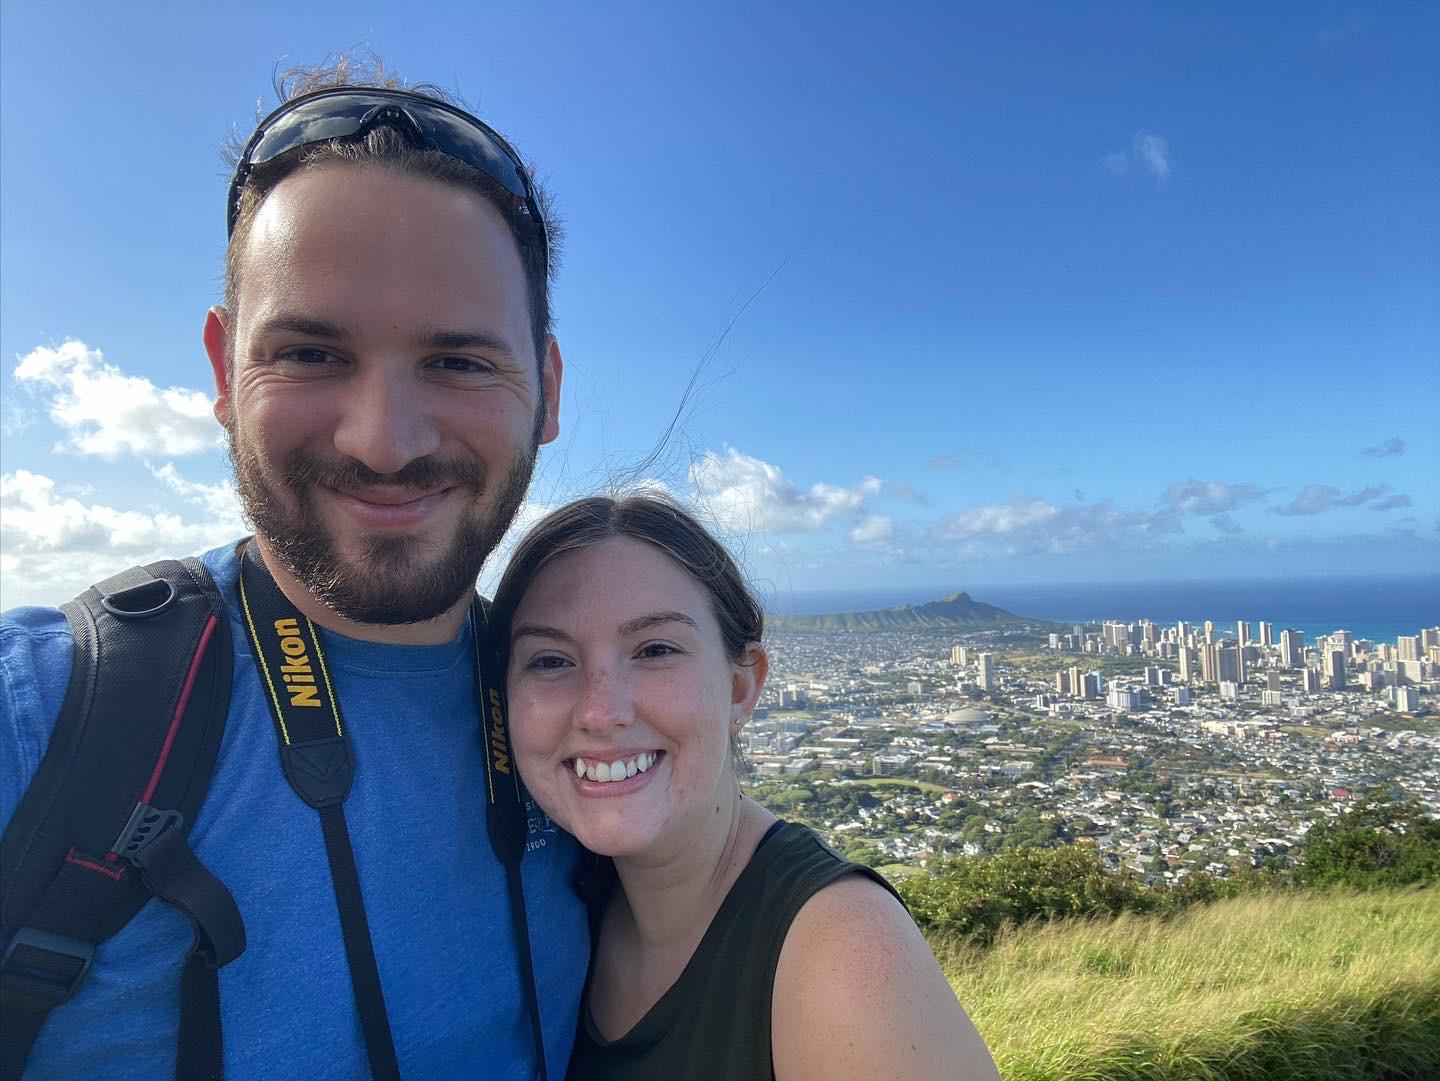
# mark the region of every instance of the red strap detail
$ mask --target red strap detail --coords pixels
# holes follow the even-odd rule
[[[71,847],[65,856],[65,862],[101,873],[117,881],[123,877],[125,868],[108,866],[104,863],[98,862],[77,853],[75,848]]]
[[[172,717],[166,737],[148,783],[138,802],[149,804],[158,785],[194,686],[203,657],[217,625],[217,617],[212,614],[204,627],[188,670],[186,679]]]

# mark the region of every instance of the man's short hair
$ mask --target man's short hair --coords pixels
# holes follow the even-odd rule
[[[537,364],[543,362],[552,325],[550,286],[557,268],[561,233],[549,194],[537,179],[533,165],[527,161],[525,167],[544,220],[542,237],[512,194],[480,170],[438,150],[416,147],[401,131],[381,124],[356,141],[332,141],[305,145],[251,169],[240,192],[236,221],[226,250],[224,302],[232,315],[240,310],[239,281],[241,257],[260,205],[282,180],[302,170],[330,162],[374,164],[476,192],[499,211],[516,243],[527,285],[531,326]],[[294,67],[275,74],[275,92],[282,105],[333,86],[398,88],[470,111],[456,96],[432,84],[407,85],[373,54],[346,52],[320,67]],[[241,156],[243,145],[233,134],[224,151],[233,168]]]

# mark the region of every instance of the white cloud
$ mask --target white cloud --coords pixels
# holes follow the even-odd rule
[[[1147,171],[1161,186],[1168,180],[1172,170],[1167,141],[1162,136],[1146,132],[1140,132],[1135,135],[1129,148],[1108,154],[1102,159],[1105,166],[1116,175],[1124,175],[1132,169]]]
[[[1116,509],[1108,499],[1091,504],[1057,506],[1039,498],[1018,497],[1007,504],[979,505],[947,516],[932,528],[930,538],[950,545],[958,542],[967,559],[988,552],[1008,555],[1039,553],[1068,553],[1100,548],[1117,549],[1148,545],[1155,536],[1180,531],[1179,521],[1172,510],[1152,513]]]
[[[10,396],[0,407],[0,434],[11,436],[21,433],[33,423],[33,415]]]
[[[204,509],[201,517],[191,518],[164,511],[149,513],[84,502],[59,492],[54,479],[22,469],[0,475],[0,565],[4,578],[2,607],[33,603],[56,604],[83,590],[87,585],[136,563],[194,553],[242,536],[245,529],[232,493],[228,504],[222,491],[230,486],[191,484],[169,468],[156,472],[188,501]]]
[[[948,516],[936,528],[935,534],[938,539],[961,540],[984,534],[1005,535],[1046,523],[1056,518],[1061,512],[1053,505],[1041,499],[1020,500],[1005,504],[975,506]]]
[[[1377,445],[1365,448],[1361,451],[1362,455],[1373,457],[1388,457],[1403,454],[1406,448],[1406,440],[1396,436],[1387,439]]]
[[[895,528],[894,521],[890,518],[882,516],[866,516],[847,532],[850,542],[857,545],[875,545],[888,541],[894,534]]]
[[[1139,162],[1159,181],[1163,182],[1168,179],[1171,169],[1166,141],[1158,135],[1143,133],[1136,136],[1134,143],[1133,152]]]
[[[1173,483],[1166,487],[1162,500],[1184,513],[1200,515],[1214,515],[1228,512],[1243,504],[1255,501],[1265,494],[1266,490],[1251,484],[1232,484],[1210,481],[1191,480]]]
[[[867,499],[879,495],[883,486],[879,478],[867,477],[851,488],[817,482],[806,491],[788,479],[779,467],[729,447],[723,455],[709,450],[689,468],[688,479],[696,502],[725,526],[748,532],[781,533],[812,533],[821,531],[833,521],[857,519],[864,514]]]
[[[20,359],[14,379],[45,401],[49,417],[66,432],[67,440],[58,448],[111,458],[124,454],[167,456],[192,454],[212,449],[219,444],[220,431],[213,416],[211,399],[201,391],[182,387],[159,388],[146,378],[128,375],[104,360],[101,352],[72,339],[57,348],[39,347]]]
[[[1288,516],[1308,516],[1324,513],[1335,509],[1360,506],[1371,504],[1372,508],[1385,510],[1411,505],[1407,496],[1392,496],[1390,486],[1385,484],[1370,486],[1346,493],[1333,486],[1310,484],[1288,505],[1274,509],[1275,513]]]

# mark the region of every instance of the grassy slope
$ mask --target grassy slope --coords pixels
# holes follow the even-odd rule
[[[1069,921],[1011,931],[986,950],[935,943],[956,992],[988,1043],[1006,1081],[1146,1079],[1156,1081],[1310,1080],[1440,1078],[1440,889],[1386,893],[1260,894],[1198,907],[1170,921],[1127,916],[1105,921]]]

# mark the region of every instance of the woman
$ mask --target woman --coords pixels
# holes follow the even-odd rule
[[[509,650],[506,667],[514,751],[528,789],[551,818],[593,851],[613,859],[614,877],[598,898],[592,964],[570,1076],[588,1081],[612,1078],[754,1081],[996,1078],[988,1053],[893,890],[873,871],[844,861],[801,825],[785,824],[739,792],[734,746],[761,693],[769,667],[761,643],[763,616],[727,552],[687,513],[664,499],[641,497],[583,499],[551,514],[519,545],[495,597],[495,621]]]

